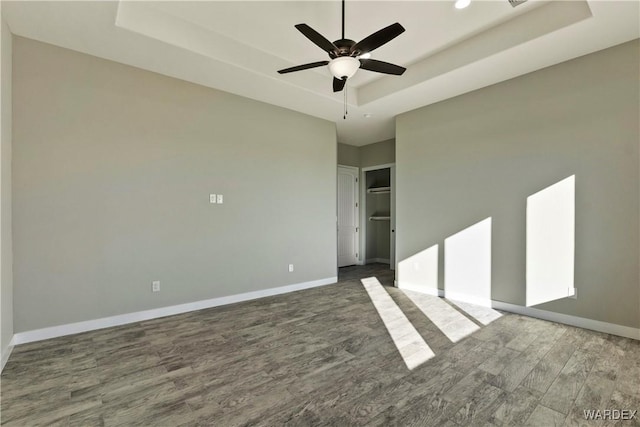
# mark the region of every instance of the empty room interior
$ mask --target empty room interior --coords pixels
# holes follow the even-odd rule
[[[592,0],[288,1],[9,1],[1,0],[0,111],[0,424],[10,426],[213,425],[539,426],[640,425],[640,1]]]

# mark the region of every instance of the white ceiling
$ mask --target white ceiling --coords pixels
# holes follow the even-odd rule
[[[346,4],[346,37],[357,41],[386,26],[399,21],[407,31],[373,53],[373,58],[408,67],[404,76],[387,76],[361,70],[347,83],[349,114],[343,121],[343,95],[332,93],[330,73],[324,67],[280,76],[276,70],[290,66],[328,59],[327,55],[294,28],[295,24],[306,23],[332,41],[340,38],[340,2],[334,1],[105,1],[40,2],[3,0],[3,13],[12,33],[226,91],[336,122],[339,141],[358,146],[393,138],[395,134],[395,116],[404,112],[640,37],[640,1],[553,1],[531,0],[515,9],[506,1],[474,0],[468,9],[456,10],[452,1],[371,1],[349,0]]]

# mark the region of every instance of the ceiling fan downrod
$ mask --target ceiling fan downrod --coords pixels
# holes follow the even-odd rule
[[[342,0],[342,39],[345,39],[345,0]]]

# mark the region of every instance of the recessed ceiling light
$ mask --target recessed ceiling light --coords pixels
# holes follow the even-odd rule
[[[366,118],[371,118],[372,116],[372,114],[370,113],[365,113],[363,116]]]
[[[471,1],[472,0],[456,0],[455,4],[454,5],[456,9],[463,9],[469,6]]]

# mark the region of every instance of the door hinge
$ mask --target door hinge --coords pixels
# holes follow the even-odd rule
[[[355,178],[355,182],[357,183],[358,182],[358,178]]]
[[[358,203],[356,201],[355,206],[356,207],[358,207]]]
[[[359,231],[359,227],[355,227],[357,228],[355,230],[357,234]]]
[[[357,254],[356,252],[355,257],[358,258],[358,253]]]

